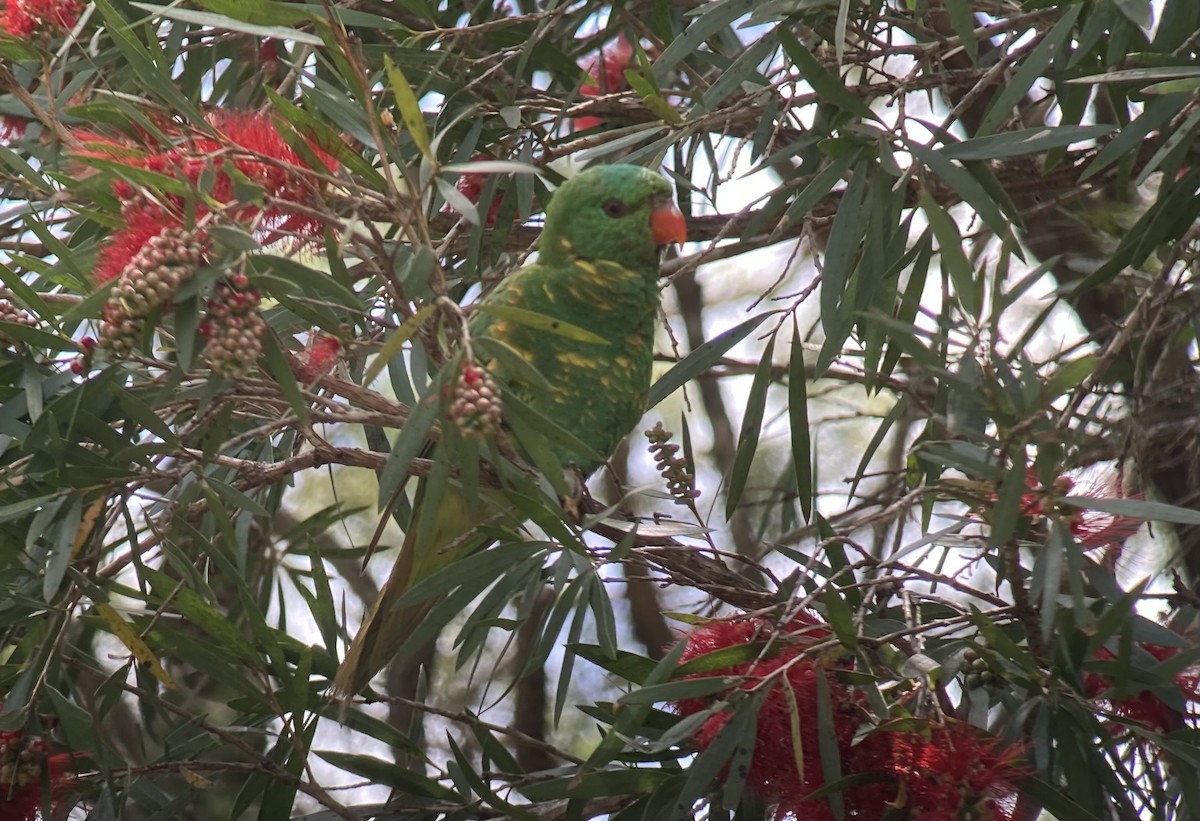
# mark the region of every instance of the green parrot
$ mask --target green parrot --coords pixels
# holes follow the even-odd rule
[[[587,450],[579,452],[550,438],[546,442],[564,470],[591,474],[643,415],[651,378],[654,333],[659,302],[659,248],[686,240],[685,221],[672,200],[670,184],[658,174],[637,166],[618,164],[589,169],[559,186],[548,207],[537,262],[517,270],[484,299],[483,306],[506,306],[556,319],[596,336],[591,342],[554,334],[496,312],[475,311],[469,326],[472,340],[489,339],[505,346],[535,368],[545,380],[541,390],[522,397],[529,408],[574,435]],[[358,692],[391,660],[435,601],[397,608],[393,606],[414,584],[486,543],[486,537],[472,538],[472,529],[488,516],[481,510],[471,511],[463,494],[448,484],[431,522],[413,516],[392,572],[347,651],[333,683],[333,696],[344,699]],[[424,480],[417,487],[414,511],[422,511]],[[503,375],[502,363],[484,363]]]

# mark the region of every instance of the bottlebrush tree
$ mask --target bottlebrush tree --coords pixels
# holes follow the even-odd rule
[[[1194,0],[861,0],[854,2],[291,2],[0,0],[0,818],[409,818],[1182,819],[1200,815],[1200,625],[1200,373],[1197,363],[1198,5]],[[553,455],[582,434],[528,414],[540,378],[526,351],[471,339],[472,316],[526,326],[547,341],[588,338],[578,326],[480,299],[536,253],[555,187],[589,164],[647,165],[672,183],[689,242],[665,251],[655,373],[641,425],[592,479],[562,472]],[[405,593],[401,606],[427,604],[397,658],[361,692],[335,700],[330,685],[407,532],[434,518],[451,491],[471,525],[461,557]]]

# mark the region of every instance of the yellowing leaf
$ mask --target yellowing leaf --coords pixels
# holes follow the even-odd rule
[[[79,525],[71,550],[71,558],[76,557],[92,532],[97,521],[104,511],[107,500],[107,495],[102,495],[93,502],[84,513]]]
[[[210,788],[213,784],[212,780],[192,770],[185,768],[181,768],[180,773],[191,787],[202,790]]]
[[[433,157],[430,140],[418,100],[412,87],[399,67],[394,64],[390,58],[385,55],[385,70],[401,117],[414,142],[423,155],[432,161]]]
[[[119,639],[130,651],[133,656],[141,666],[149,671],[168,688],[174,689],[174,683],[155,655],[141,638],[108,602],[94,602],[97,611],[108,626],[111,633]]]
[[[675,125],[682,124],[683,120],[681,116],[662,95],[650,80],[633,71],[625,71],[625,78],[629,85],[638,95],[649,110],[661,119],[670,124]]]
[[[401,350],[404,344],[413,337],[420,327],[433,313],[437,308],[436,304],[430,303],[422,308],[409,318],[385,340],[379,351],[366,369],[363,378],[363,385],[369,386],[388,364]]]

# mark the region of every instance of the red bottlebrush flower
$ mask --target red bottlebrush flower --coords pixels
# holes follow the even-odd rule
[[[312,141],[306,145],[321,167],[311,166],[285,139],[272,115],[252,112],[214,111],[207,118],[219,136],[192,136],[167,149],[148,145],[149,135],[143,135],[143,142],[85,132],[75,132],[81,146],[72,152],[78,157],[95,157],[153,171],[195,184],[208,172],[213,180],[208,196],[222,205],[235,205],[235,184],[230,168],[262,189],[268,204],[242,203],[225,213],[254,226],[269,243],[283,233],[310,237],[319,234],[324,226],[306,210],[318,204],[317,186],[306,171],[326,172],[337,168],[337,160]],[[100,284],[115,278],[149,238],[168,228],[181,225],[185,207],[181,197],[164,196],[152,201],[140,196],[135,188],[122,180],[113,184],[113,193],[124,201],[125,228],[117,231],[101,251],[94,277]],[[202,203],[195,210],[198,221],[210,212]],[[170,135],[179,129],[164,123],[162,130]]]
[[[260,63],[265,64],[274,64],[278,62],[281,49],[281,41],[271,38],[266,38],[260,42],[257,52],[257,58]]]
[[[1098,700],[1111,711],[1130,721],[1136,722],[1154,731],[1162,733],[1178,729],[1183,717],[1179,711],[1166,704],[1151,691],[1144,691],[1132,696],[1111,699],[1104,695],[1112,687],[1112,681],[1104,675],[1093,672],[1084,672],[1084,691],[1090,697]],[[1177,674],[1174,679],[1183,701],[1189,706],[1200,705],[1200,665],[1194,665]],[[1177,655],[1180,648],[1149,644],[1141,644],[1143,649],[1160,661],[1164,661]],[[1115,656],[1103,647],[1095,656],[1097,660],[1114,660]]]
[[[630,63],[635,52],[634,47],[630,40],[622,33],[615,41],[607,45],[598,53],[583,63],[581,67],[591,78],[580,87],[580,94],[586,97],[595,97],[624,90],[627,86],[624,74]],[[574,119],[574,127],[578,130],[585,130],[600,125],[603,121],[598,117],[586,116]]]
[[[306,348],[294,359],[293,368],[298,379],[305,383],[311,383],[330,373],[336,365],[338,356],[342,348],[340,341],[331,335],[320,333],[313,333],[310,337]]]
[[[314,202],[313,187],[306,176],[298,171],[311,167],[285,139],[273,117],[253,112],[215,111],[207,119],[228,144],[203,136],[194,140],[194,156],[190,158],[188,176],[194,180],[207,168],[210,161],[220,169],[220,160],[212,156],[231,146],[236,151],[232,163],[238,172],[263,189],[267,196],[281,202],[267,207],[262,213],[267,227],[278,232],[287,231],[308,236],[318,234],[322,227],[320,222],[308,215],[291,210],[283,203],[310,204]],[[221,202],[233,202],[233,180],[227,174],[219,173],[211,195]],[[335,170],[338,164],[332,156],[314,143],[309,141],[308,148],[323,167],[312,169],[323,172]],[[248,219],[258,215],[258,207],[249,206],[242,211]],[[244,156],[238,149],[255,156]]]
[[[477,205],[479,201],[487,182],[487,174],[467,172],[460,175],[455,186],[458,191],[472,203]],[[494,196],[484,217],[485,224],[491,225],[495,223],[502,201],[502,195]],[[491,155],[484,153],[477,153],[471,157],[470,162],[488,161],[494,159]],[[456,209],[447,202],[442,209],[442,213],[458,213]]]
[[[127,209],[126,226],[120,229],[109,238],[99,253],[93,275],[97,284],[101,285],[119,277],[133,259],[151,239],[170,229],[181,228],[181,222],[172,214],[147,203],[140,203]]]
[[[7,143],[15,139],[19,139],[24,136],[27,126],[27,122],[25,119],[8,115],[0,115],[0,143]]]
[[[1038,517],[1057,507],[1056,497],[1068,495],[1105,499],[1140,498],[1138,494],[1126,495],[1122,489],[1119,471],[1114,466],[1097,466],[1069,471],[1058,478],[1052,488],[1042,488],[1033,470],[1028,471],[1026,482],[1032,491],[1022,496],[1021,513],[1031,517]],[[1086,508],[1065,510],[1074,537],[1081,547],[1088,550],[1120,545],[1141,527],[1141,520]]]
[[[43,771],[50,782],[51,811],[54,817],[64,814],[61,808],[67,789],[71,761],[75,756],[69,753],[48,754],[47,741],[40,737],[25,739],[21,731],[0,731],[0,821],[33,821],[40,817],[43,794],[42,787]]]
[[[822,722],[818,715],[818,682],[824,678],[833,709],[831,720],[837,746],[847,751],[861,719],[861,697],[842,685],[821,656],[803,656],[805,649],[830,635],[829,629],[807,613],[799,615],[788,627],[790,635],[777,637],[762,658],[718,670],[688,677],[723,675],[747,679],[739,687],[749,690],[770,681],[770,688],[758,715],[753,755],[746,777],[746,784],[770,804],[777,804],[779,819],[791,812],[801,819],[833,818],[826,799],[804,801],[804,797],[824,784],[818,729]],[[711,622],[695,629],[686,639],[687,644],[680,661],[686,661],[714,651],[770,638],[774,627],[764,619],[745,618]],[[717,713],[702,725],[693,739],[701,749],[713,741],[730,718],[727,713]],[[706,709],[721,698],[721,694],[700,698],[682,699],[673,705],[682,716],[692,715]],[[793,698],[798,716],[800,749],[796,749],[793,738]]]
[[[1006,817],[1008,798],[1015,792],[1013,782],[1028,772],[1021,764],[1022,752],[1019,746],[1003,746],[999,740],[969,725],[956,722],[930,727],[926,733],[876,731],[857,748],[857,772],[883,771],[893,775],[898,786],[892,805],[923,821],[957,821],[961,819],[996,819]],[[879,806],[880,815],[887,807]]]
[[[278,201],[264,210],[249,204],[238,213],[252,219],[262,212],[272,227],[290,215],[285,203],[315,205],[315,186],[309,182],[305,171],[335,171],[339,164],[334,157],[311,140],[306,146],[319,165],[311,165],[286,141],[274,116],[255,112],[216,110],[206,116],[218,136],[196,135],[166,149],[127,139],[80,131],[74,133],[82,147],[72,151],[77,157],[97,157],[156,172],[194,183],[207,171],[216,171],[215,180],[208,195],[222,204],[234,203],[234,182],[224,167],[226,160],[241,175],[264,190],[266,196]],[[135,196],[133,189],[119,182],[113,192],[124,200]],[[179,129],[165,123],[162,130],[170,135]]]
[[[841,791],[844,818],[875,821],[894,809],[921,821],[957,821],[964,818],[1004,821],[1015,797],[1014,781],[1025,774],[1020,746],[1008,746],[969,725],[958,723],[932,726],[919,733],[878,730],[851,744],[864,715],[864,699],[843,686],[821,656],[804,656],[805,649],[830,636],[829,628],[805,612],[790,623],[787,635],[774,634],[774,625],[760,618],[713,621],[691,632],[680,661],[687,661],[717,650],[774,639],[756,660],[689,677],[722,675],[746,679],[738,686],[748,690],[772,682],[758,716],[752,760],[745,781],[767,804],[775,806],[775,820],[790,817],[811,821],[830,821],[835,816],[825,798],[805,798],[825,784],[817,727],[831,724],[844,775],[876,776]],[[729,719],[728,713],[718,713],[701,725],[693,740],[702,749],[713,741]],[[707,709],[726,694],[680,700],[673,706],[684,717]],[[830,697],[832,716],[817,715],[817,686],[823,675]],[[799,750],[795,744],[794,718],[798,718]]]
[[[67,30],[73,28],[78,19],[82,4],[79,0],[7,0],[4,10],[4,16],[0,20],[0,27],[14,37],[27,37],[43,26]]]

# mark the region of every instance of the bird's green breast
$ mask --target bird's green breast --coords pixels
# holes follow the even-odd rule
[[[488,303],[514,306],[559,320],[604,338],[604,343],[577,340],[517,322],[481,315],[474,333],[501,341],[533,365],[549,384],[550,391],[514,386],[528,405],[606,458],[641,417],[651,378],[654,329],[659,299],[656,277],[609,261],[576,260],[554,266],[534,264],[518,271],[488,298]],[[552,440],[548,441],[564,467],[574,464],[586,473],[599,466],[595,458]]]

